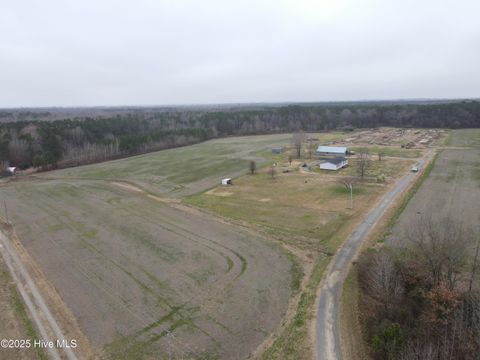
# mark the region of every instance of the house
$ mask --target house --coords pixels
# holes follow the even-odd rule
[[[342,156],[346,156],[348,152],[348,151],[347,147],[324,146],[323,146],[321,145],[317,148],[316,153],[319,155],[329,155]]]
[[[221,184],[224,185],[233,185],[232,179],[230,178],[224,178],[226,179],[222,179]]]
[[[336,158],[332,158],[322,159],[320,163],[320,169],[327,170],[333,170],[335,171],[340,169],[348,165],[348,160],[344,157],[334,157]]]

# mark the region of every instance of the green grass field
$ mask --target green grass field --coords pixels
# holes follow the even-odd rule
[[[209,141],[190,146],[182,147],[101,163],[50,172],[43,175],[49,178],[110,180],[112,181],[119,180],[131,182],[153,193],[178,197],[194,194],[220,184],[221,179],[225,177],[236,177],[248,172],[249,162],[255,160],[258,168],[274,161],[278,161],[283,155],[273,155],[270,148],[290,145],[291,134],[277,134],[275,135],[266,135],[224,138]],[[320,142],[324,142],[344,137],[344,133],[338,132],[312,134],[308,136],[318,138]]]
[[[395,178],[402,174],[408,172],[410,167],[417,162],[413,159],[403,159],[385,158],[380,161],[372,155],[370,165],[366,171],[365,176],[367,178],[375,180],[383,176],[387,178]],[[357,159],[353,157],[348,159],[350,165],[338,171],[321,170],[318,165],[312,168],[314,172],[340,177],[345,176],[357,176],[358,172]]]
[[[234,185],[227,187],[220,187],[211,191],[186,197],[184,201],[189,204],[208,209],[222,216],[236,220],[240,220],[256,226],[272,235],[282,237],[287,242],[305,249],[322,249],[327,252],[334,252],[337,244],[331,244],[330,240],[336,231],[348,221],[359,214],[362,210],[376,195],[379,188],[362,184],[355,189],[355,200],[359,206],[353,211],[347,209],[348,201],[347,190],[343,185],[333,181],[324,181],[318,176],[301,174],[297,171],[289,174],[280,174],[273,180],[264,172],[253,175],[246,175],[235,180]]]
[[[274,159],[270,149],[275,146],[284,146],[289,144],[291,135],[285,134],[275,135],[225,138],[206,142],[190,146],[172,149],[101,163],[51,172],[44,174],[48,178],[111,180],[120,180],[132,182],[157,194],[168,194],[172,196],[180,196],[198,192],[218,184],[223,177],[235,177],[248,171],[249,160],[255,160],[260,166]]]

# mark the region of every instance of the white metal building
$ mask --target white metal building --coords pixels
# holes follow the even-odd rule
[[[325,146],[320,145],[317,149],[316,151],[318,155],[329,155],[346,156],[349,148],[345,147]]]
[[[340,169],[348,165],[348,160],[344,157],[334,157],[336,158],[326,159],[322,159],[320,163],[320,169],[329,170],[333,170],[335,171]]]

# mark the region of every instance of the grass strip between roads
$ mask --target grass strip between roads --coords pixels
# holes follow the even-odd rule
[[[312,355],[308,353],[309,346],[306,342],[308,341],[308,320],[312,318],[313,314],[313,309],[316,299],[317,290],[325,270],[332,256],[321,255],[316,259],[312,273],[304,290],[301,295],[293,320],[283,331],[268,350],[262,356],[263,359],[310,359]]]
[[[34,326],[27,313],[23,302],[18,293],[16,287],[12,284],[10,289],[11,295],[11,302],[15,312],[20,320],[25,329],[27,335],[32,342],[40,339]],[[48,360],[48,356],[42,347],[34,347],[35,353],[38,359],[44,360]]]

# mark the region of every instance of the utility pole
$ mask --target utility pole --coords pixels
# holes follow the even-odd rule
[[[348,199],[350,203],[350,206],[347,205],[347,208],[353,209],[353,181],[350,179],[343,179],[345,180],[341,180],[341,182],[347,189],[347,203],[348,205]],[[348,197],[348,193],[349,191],[349,195]],[[348,198],[349,196],[349,200]]]
[[[350,193],[350,209],[353,209],[353,184],[350,183],[349,185]]]
[[[339,180],[339,183],[343,184],[346,187],[347,191],[347,209],[353,209],[353,184],[355,183],[355,179],[349,178],[344,178]],[[350,193],[350,197],[349,195],[348,193]],[[349,205],[350,202],[350,207]]]
[[[5,199],[4,201],[5,217],[6,223],[9,224],[8,215],[7,207]]]

